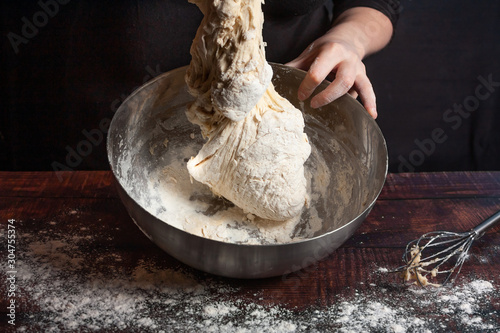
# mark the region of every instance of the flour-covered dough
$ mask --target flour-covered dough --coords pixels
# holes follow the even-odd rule
[[[263,17],[260,0],[191,0],[203,11],[204,17],[191,47],[192,60],[185,76],[189,91],[196,99],[187,111],[188,120],[199,125],[207,141],[197,155],[188,162],[188,171],[194,179],[209,186],[215,194],[223,196],[245,211],[267,219],[284,220],[297,216],[301,211],[307,199],[304,163],[312,150],[304,132],[304,120],[301,112],[276,92],[271,82],[272,70],[266,61],[262,36]]]

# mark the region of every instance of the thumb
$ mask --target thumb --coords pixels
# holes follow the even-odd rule
[[[302,62],[300,58],[300,56],[284,64],[287,66],[294,67],[299,67]]]
[[[308,48],[297,57],[289,62],[288,61],[285,65],[305,70],[307,70],[309,65],[310,65],[309,56],[310,53]]]
[[[307,58],[301,55],[302,56],[300,56],[289,62],[285,63],[286,66],[288,66],[300,69],[306,70],[308,69],[307,64]]]

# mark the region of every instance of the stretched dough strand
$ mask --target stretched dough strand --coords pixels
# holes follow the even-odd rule
[[[196,98],[187,111],[188,120],[199,125],[207,141],[196,156],[187,163],[188,171],[194,179],[209,186],[215,194],[223,196],[245,211],[267,219],[284,220],[297,216],[301,211],[307,199],[304,163],[312,150],[304,132],[304,122],[302,113],[276,92],[271,82],[272,70],[265,58],[262,30],[263,17],[260,0],[194,0],[203,13],[204,17],[191,47],[192,60],[186,75],[189,92]]]

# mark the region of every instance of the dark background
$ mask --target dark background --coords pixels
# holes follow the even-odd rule
[[[17,54],[8,37],[10,32],[22,36],[23,17],[32,23],[41,8],[38,2],[18,1],[3,1],[0,5],[2,24],[2,41],[0,79],[0,170],[49,170],[65,168],[87,170],[108,168],[103,129],[122,100],[136,88],[160,73],[190,63],[189,48],[201,16],[196,7],[185,0],[170,1],[167,7],[164,1],[111,1],[91,2],[74,0],[60,6],[45,23],[42,16],[37,17],[40,27],[35,31],[25,31],[31,36],[18,45]],[[423,0],[402,2],[403,9],[393,41],[386,49],[366,60],[367,69],[377,94],[379,117],[377,121],[387,140],[391,171],[486,170],[500,170],[500,5],[500,1]],[[499,83],[483,88],[481,78]],[[180,20],[194,22],[186,25],[175,25]],[[462,105],[462,114],[452,111]]]

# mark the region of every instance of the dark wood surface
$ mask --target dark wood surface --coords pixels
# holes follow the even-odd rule
[[[340,248],[327,258],[300,271],[280,277],[249,281],[210,277],[219,283],[238,288],[238,292],[234,297],[266,306],[281,306],[299,311],[315,307],[320,309],[357,293],[377,293],[376,289],[389,290],[400,297],[408,292],[395,274],[374,273],[379,268],[394,268],[400,265],[403,249],[407,242],[427,232],[437,230],[464,231],[473,227],[500,209],[500,172],[456,172],[452,173],[428,173],[390,174],[375,206],[365,221],[352,237]],[[161,267],[168,268],[182,267],[201,279],[208,278],[207,274],[190,269],[166,254],[140,233],[128,215],[115,190],[111,172],[82,172],[59,173],[61,181],[53,172],[0,172],[0,225],[5,236],[9,219],[16,219],[18,233],[41,234],[52,221],[57,221],[58,233],[71,233],[83,227],[93,236],[89,257],[108,252],[119,253],[122,259],[123,270],[133,266],[144,257],[153,258]],[[494,288],[500,288],[500,226],[496,226],[474,244],[469,257],[458,280],[457,286],[474,278],[493,282]],[[500,330],[500,300],[497,292],[491,297],[487,317],[497,323],[492,332]],[[435,331],[461,331],[457,318],[452,315],[439,321]],[[30,297],[21,293],[19,313],[28,314],[40,311]],[[6,312],[6,297],[5,271],[0,272],[1,312]],[[0,329],[11,328],[4,320],[6,315],[2,313]],[[20,316],[28,329],[33,324],[27,316]],[[6,238],[2,236],[1,253],[6,253]],[[425,316],[425,309],[420,309],[420,314]],[[7,256],[2,254],[2,262]]]

